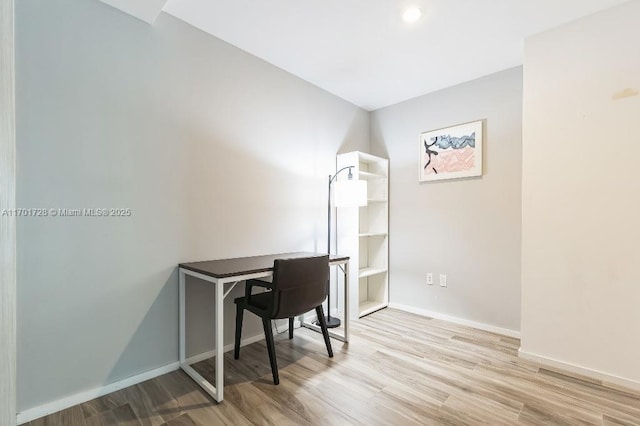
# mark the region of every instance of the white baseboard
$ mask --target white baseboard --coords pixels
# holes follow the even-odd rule
[[[174,362],[165,366],[113,383],[69,396],[46,404],[25,410],[17,414],[17,424],[20,425],[48,415],[74,406],[142,382],[179,369],[179,362]],[[188,358],[187,361],[190,364],[196,363],[215,356],[215,350],[211,350]],[[263,333],[241,340],[241,346],[245,346],[259,341],[264,339]],[[224,352],[228,352],[234,349],[234,344],[229,344],[224,347]],[[281,330],[276,329],[275,332],[283,332],[288,330],[288,321]],[[294,327],[298,327],[300,323],[297,319],[294,323]],[[305,319],[309,321],[311,317]]]
[[[520,358],[535,362],[543,366],[547,366],[556,369],[564,370],[568,372],[588,377],[602,381],[605,385],[610,384],[624,387],[634,391],[640,391],[640,382],[635,381],[577,365],[536,354],[519,349],[519,353],[518,354]]]
[[[640,391],[640,382],[635,381],[588,368],[561,361],[519,349],[518,354],[520,358],[535,362],[541,365],[596,379],[602,381],[605,385],[609,384],[623,387],[635,391]],[[436,312],[421,309],[394,303],[390,303],[389,308],[395,309],[419,315],[447,321],[454,323],[519,339],[521,335],[518,331],[511,330],[447,315]]]
[[[179,369],[179,362],[174,362],[165,366],[136,375],[120,381],[79,393],[17,413],[17,424],[20,425],[48,415],[74,406],[108,394]],[[215,351],[210,351],[193,356],[187,359],[188,363],[192,364],[215,356]],[[245,346],[264,339],[264,335],[261,334],[241,340],[241,346]],[[234,344],[229,344],[224,347],[224,353],[234,349]],[[288,330],[288,323],[285,329]]]
[[[520,339],[520,332],[474,321],[448,315],[436,312],[413,307],[395,303],[389,303],[388,307],[399,310],[423,316],[450,322],[457,324],[474,328],[514,338]]]
[[[82,392],[36,407],[18,413],[16,422],[20,425],[47,415],[63,410],[88,401],[153,378],[176,370],[180,367],[178,362],[174,362],[165,366],[116,382],[97,388]]]

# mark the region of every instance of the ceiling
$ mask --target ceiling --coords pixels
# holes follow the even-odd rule
[[[627,0],[167,0],[164,11],[367,110],[373,110],[522,64],[524,38],[578,18],[623,3]],[[418,5],[425,13],[419,21],[409,25],[402,20],[402,13],[408,5]]]

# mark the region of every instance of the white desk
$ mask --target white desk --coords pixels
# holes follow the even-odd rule
[[[323,256],[327,254],[297,252],[291,253],[187,263],[180,263],[179,268],[179,297],[180,303],[179,326],[179,357],[180,367],[197,383],[218,402],[223,401],[224,371],[224,344],[223,340],[224,330],[223,310],[224,300],[235,286],[242,281],[273,276],[273,263],[275,259],[315,256]],[[195,277],[213,284],[215,288],[215,311],[216,325],[214,331],[215,355],[215,384],[212,384],[192,368],[186,358],[186,326],[185,322],[186,302],[186,274]],[[330,336],[347,343],[349,330],[348,295],[348,269],[349,257],[330,254],[329,265],[340,267],[344,275],[344,304],[345,308],[343,324],[343,335],[332,330],[329,331]],[[300,316],[301,326],[320,332],[320,327],[305,321],[304,316]],[[229,284],[226,289],[224,284]]]

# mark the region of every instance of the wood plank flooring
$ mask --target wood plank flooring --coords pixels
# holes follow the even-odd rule
[[[351,342],[347,346],[333,339],[334,359],[327,358],[321,335],[305,329],[297,329],[294,341],[288,341],[286,332],[275,338],[280,374],[280,386],[273,386],[266,348],[263,341],[241,348],[241,360],[233,360],[231,351],[225,355],[225,401],[218,405],[181,371],[176,371],[32,422],[32,426],[49,425],[91,426],[106,425],[156,425],[179,426],[204,425],[445,425],[640,425],[640,393],[547,368],[517,357],[519,340],[389,309],[385,309],[353,323]],[[213,382],[214,362],[205,360],[194,367]]]

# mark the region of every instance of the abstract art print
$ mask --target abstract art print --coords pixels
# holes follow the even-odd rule
[[[420,157],[419,182],[478,176],[482,175],[482,164],[483,120],[441,129],[420,133]]]

